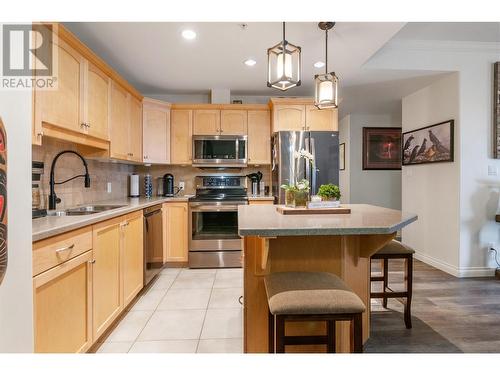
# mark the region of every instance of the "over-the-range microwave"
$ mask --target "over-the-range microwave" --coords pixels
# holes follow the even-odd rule
[[[247,135],[210,135],[206,136],[198,135],[192,137],[193,147],[193,166],[198,167],[247,167]]]

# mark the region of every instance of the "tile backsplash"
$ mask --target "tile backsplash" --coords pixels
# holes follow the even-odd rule
[[[91,182],[91,188],[85,188],[83,178],[79,178],[62,185],[56,185],[55,189],[58,197],[61,198],[61,203],[56,207],[61,208],[66,208],[84,204],[107,200],[125,198],[128,194],[128,175],[134,172],[134,166],[123,164],[108,162],[103,162],[86,158],[88,165]],[[44,174],[42,178],[43,193],[45,205],[47,206],[47,199],[49,192],[50,168],[53,160],[57,153],[64,150],[72,150],[76,151],[76,146],[70,143],[55,140],[47,138],[43,140],[43,146],[32,146],[32,161],[44,161]],[[84,167],[80,159],[74,155],[67,154],[60,157],[57,162],[55,173],[55,177],[56,181],[62,181],[77,175],[84,173]],[[107,182],[111,182],[111,193],[107,193]]]

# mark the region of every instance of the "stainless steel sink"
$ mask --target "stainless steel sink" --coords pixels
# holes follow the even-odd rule
[[[89,215],[103,212],[124,207],[126,205],[89,205],[80,207],[57,211],[50,211],[46,214],[49,216],[76,216]]]

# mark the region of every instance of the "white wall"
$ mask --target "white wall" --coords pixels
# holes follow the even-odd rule
[[[345,115],[339,122],[339,143],[345,143],[345,170],[339,170],[339,186],[341,193],[341,203],[351,203],[350,200],[350,147],[351,149],[350,142],[351,141],[350,134],[350,115]]]
[[[363,203],[396,209],[401,209],[401,170],[362,170],[362,127],[401,127],[401,123],[399,114],[376,115],[366,114],[350,114],[350,203]]]
[[[31,104],[31,91],[0,91],[0,115],[6,128],[7,136],[8,164],[7,176],[8,200],[8,266],[6,275],[0,287],[0,352],[33,352],[32,279],[31,212],[31,120],[32,111]],[[0,25],[0,52],[2,38]]]
[[[460,176],[456,183],[459,187],[460,211],[456,218],[459,222],[460,228],[458,235],[459,251],[457,268],[449,269],[442,268],[455,275],[462,276],[483,276],[492,274],[492,270],[489,266],[489,257],[485,246],[479,242],[479,230],[485,224],[494,220],[498,195],[491,192],[485,181],[492,180],[498,184],[500,178],[488,176],[488,165],[500,170],[500,160],[492,159],[492,64],[500,59],[500,47],[498,43],[482,42],[416,41],[390,43],[380,51],[364,66],[368,69],[396,69],[444,71],[459,72],[460,76],[458,92],[460,127],[460,136],[459,140],[460,153],[455,153],[456,163],[460,164]],[[446,252],[457,253],[457,248],[446,248]],[[449,236],[458,234],[446,232],[439,234]],[[447,209],[443,204],[434,209]],[[450,254],[447,259],[455,259],[456,255]],[[429,232],[437,229],[428,226]],[[421,186],[431,181],[421,181]],[[444,96],[451,95],[445,91]]]
[[[418,217],[417,221],[402,230],[403,241],[414,248],[418,252],[416,257],[453,274],[459,269],[460,205],[460,157],[456,161],[452,163],[441,163],[407,166],[403,166],[402,181],[402,207],[404,211],[416,213]],[[416,92],[402,99],[402,120],[403,132],[423,127],[451,119],[455,119],[455,155],[460,155],[459,80],[459,74],[455,73],[448,76],[427,87]]]

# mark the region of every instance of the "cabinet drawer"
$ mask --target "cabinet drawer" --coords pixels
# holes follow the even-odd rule
[[[92,249],[92,231],[90,226],[63,234],[33,243],[33,277],[45,271],[79,255],[91,249]]]

